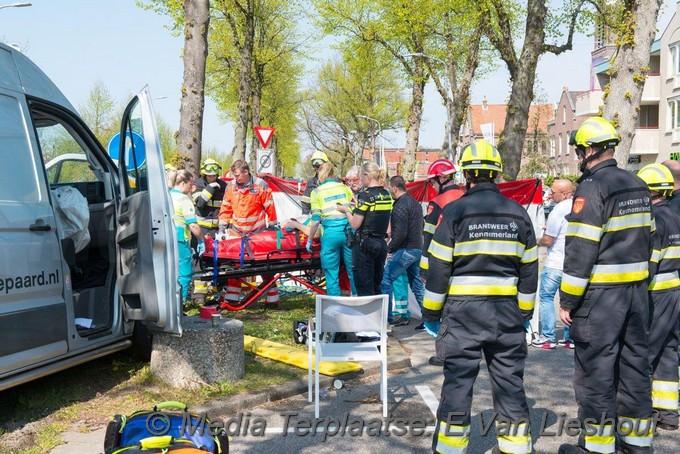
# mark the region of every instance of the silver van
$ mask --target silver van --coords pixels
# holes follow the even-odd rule
[[[11,47],[0,43],[0,234],[0,390],[127,348],[137,341],[137,348],[148,354],[150,347],[147,329],[181,334],[181,306],[176,266],[177,252],[171,205],[149,92],[146,88],[131,100],[122,119],[117,166],[70,103],[47,76],[25,56]],[[65,219],[59,209],[59,188],[75,188],[87,218],[83,231],[90,240],[76,247],[73,238],[63,236]],[[66,152],[85,157],[81,170],[70,170],[65,161],[47,171],[44,163]]]

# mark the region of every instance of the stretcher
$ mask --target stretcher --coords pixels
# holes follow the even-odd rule
[[[226,284],[228,279],[240,279],[247,288],[243,297],[237,302],[232,302],[219,298],[221,308],[233,311],[238,311],[246,308],[261,297],[281,279],[291,280],[319,294],[325,294],[323,277],[319,256],[320,245],[318,240],[313,241],[312,254],[305,249],[307,238],[299,230],[283,231],[277,228],[263,230],[241,237],[228,238],[220,241],[212,238],[205,238],[205,252],[200,260],[201,271],[194,274],[194,279],[212,282],[214,288],[220,288]],[[261,282],[253,282],[251,278],[259,277]]]

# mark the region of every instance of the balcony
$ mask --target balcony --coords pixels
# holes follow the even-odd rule
[[[648,127],[646,128],[636,128],[636,132],[630,151],[631,155],[635,154],[642,155],[659,154],[659,131],[658,127]]]
[[[658,103],[661,99],[661,76],[657,73],[651,73],[647,75],[643,90],[641,101],[643,103]]]
[[[575,97],[575,116],[592,116],[597,114],[600,107],[603,103],[602,98],[602,91],[596,90],[581,94]]]

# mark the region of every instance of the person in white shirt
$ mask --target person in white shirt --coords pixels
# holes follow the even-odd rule
[[[551,187],[551,197],[557,204],[549,214],[543,235],[537,241],[538,245],[547,247],[547,255],[540,277],[539,301],[540,305],[540,325],[541,335],[532,342],[533,346],[544,349],[556,349],[555,332],[556,315],[554,303],[555,296],[560,287],[565,253],[565,237],[568,223],[564,217],[572,211],[572,197],[575,190],[574,185],[571,181],[564,179],[556,179]],[[573,349],[574,345],[569,336],[569,327],[565,325],[564,339],[558,343],[565,347]]]

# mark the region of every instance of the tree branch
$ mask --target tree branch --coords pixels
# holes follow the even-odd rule
[[[543,44],[542,48],[542,52],[550,52],[557,55],[567,50],[572,50],[572,41],[578,16],[579,16],[585,0],[579,0],[577,6],[573,12],[571,18],[569,28],[568,38],[566,43],[560,46],[552,44]]]

